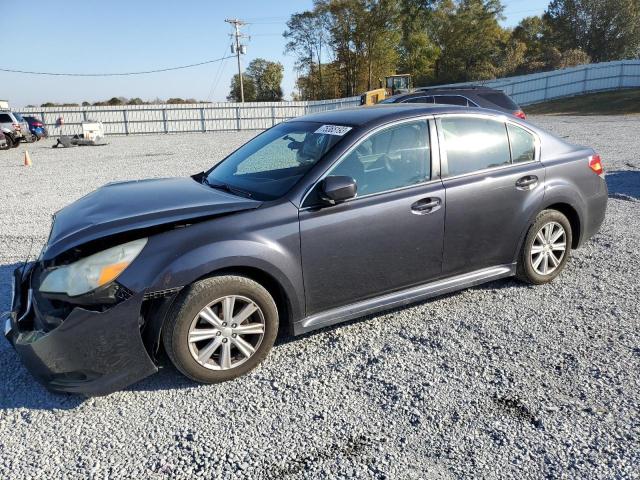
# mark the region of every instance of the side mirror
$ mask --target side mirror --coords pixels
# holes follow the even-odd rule
[[[320,188],[320,197],[325,201],[331,204],[339,203],[354,197],[356,196],[357,188],[356,182],[352,177],[346,176],[330,176],[321,181]]]

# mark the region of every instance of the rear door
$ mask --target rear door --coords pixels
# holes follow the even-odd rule
[[[534,133],[512,122],[488,115],[463,114],[459,115],[443,115],[437,121],[440,142],[443,182],[446,193],[446,212],[443,260],[443,274],[447,275],[467,272],[487,267],[512,263],[515,258],[521,237],[529,226],[529,220],[539,208],[544,194],[544,169],[539,160],[539,141]]]

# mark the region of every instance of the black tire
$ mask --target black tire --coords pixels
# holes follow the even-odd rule
[[[218,383],[234,379],[247,373],[261,363],[270,351],[277,336],[279,320],[277,306],[268,291],[260,284],[248,278],[234,275],[222,275],[208,278],[197,282],[186,288],[175,301],[165,321],[162,335],[164,347],[171,361],[180,372],[191,379],[203,383]],[[218,299],[231,295],[250,300],[259,307],[259,312],[255,313],[264,323],[264,332],[255,352],[240,364],[227,369],[215,370],[202,365],[194,358],[189,341],[189,332],[194,322],[199,322],[198,315],[208,305]],[[229,342],[229,348],[233,351],[236,358],[244,359],[233,340],[225,336],[230,334],[227,331],[221,341]],[[221,355],[222,347],[215,349],[214,356]],[[222,313],[219,318],[224,319]],[[247,318],[247,322],[254,322]],[[202,340],[208,342],[212,339]]]
[[[524,282],[537,285],[549,283],[559,275],[569,259],[572,242],[572,232],[571,225],[566,216],[557,210],[543,210],[538,215],[528,231],[520,252],[517,265],[517,277]],[[557,226],[561,226],[565,233],[555,243],[547,242],[549,251],[541,253],[534,253],[536,259],[531,255],[535,244],[536,250],[546,248],[537,233],[541,232],[542,238],[546,241],[543,227],[547,228],[551,225],[551,232],[557,235],[560,230]],[[544,270],[544,262],[554,269],[545,274],[539,270]],[[552,245],[560,245],[564,243],[564,251],[553,249]],[[547,255],[548,260],[542,259],[538,266],[533,264],[540,259],[539,255]],[[555,266],[553,260],[559,262]],[[553,259],[549,256],[554,255]]]
[[[12,136],[8,134],[5,134],[5,138],[7,143],[6,148],[7,150],[16,146],[14,140]]]

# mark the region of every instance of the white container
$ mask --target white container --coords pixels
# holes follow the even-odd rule
[[[83,136],[84,139],[94,141],[99,141],[103,139],[105,135],[104,131],[104,127],[102,122],[82,122]]]

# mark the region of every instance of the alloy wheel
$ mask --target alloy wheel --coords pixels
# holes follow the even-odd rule
[[[255,302],[247,297],[235,295],[230,295],[215,300],[203,308],[193,320],[190,326],[188,337],[189,349],[192,356],[201,366],[213,370],[229,370],[242,364],[254,355],[262,342],[265,332],[265,320],[263,312]]]
[[[531,246],[530,259],[533,268],[539,275],[548,275],[555,271],[560,265],[564,257],[566,249],[566,233],[564,227],[557,222],[553,221],[543,225],[537,233]]]

